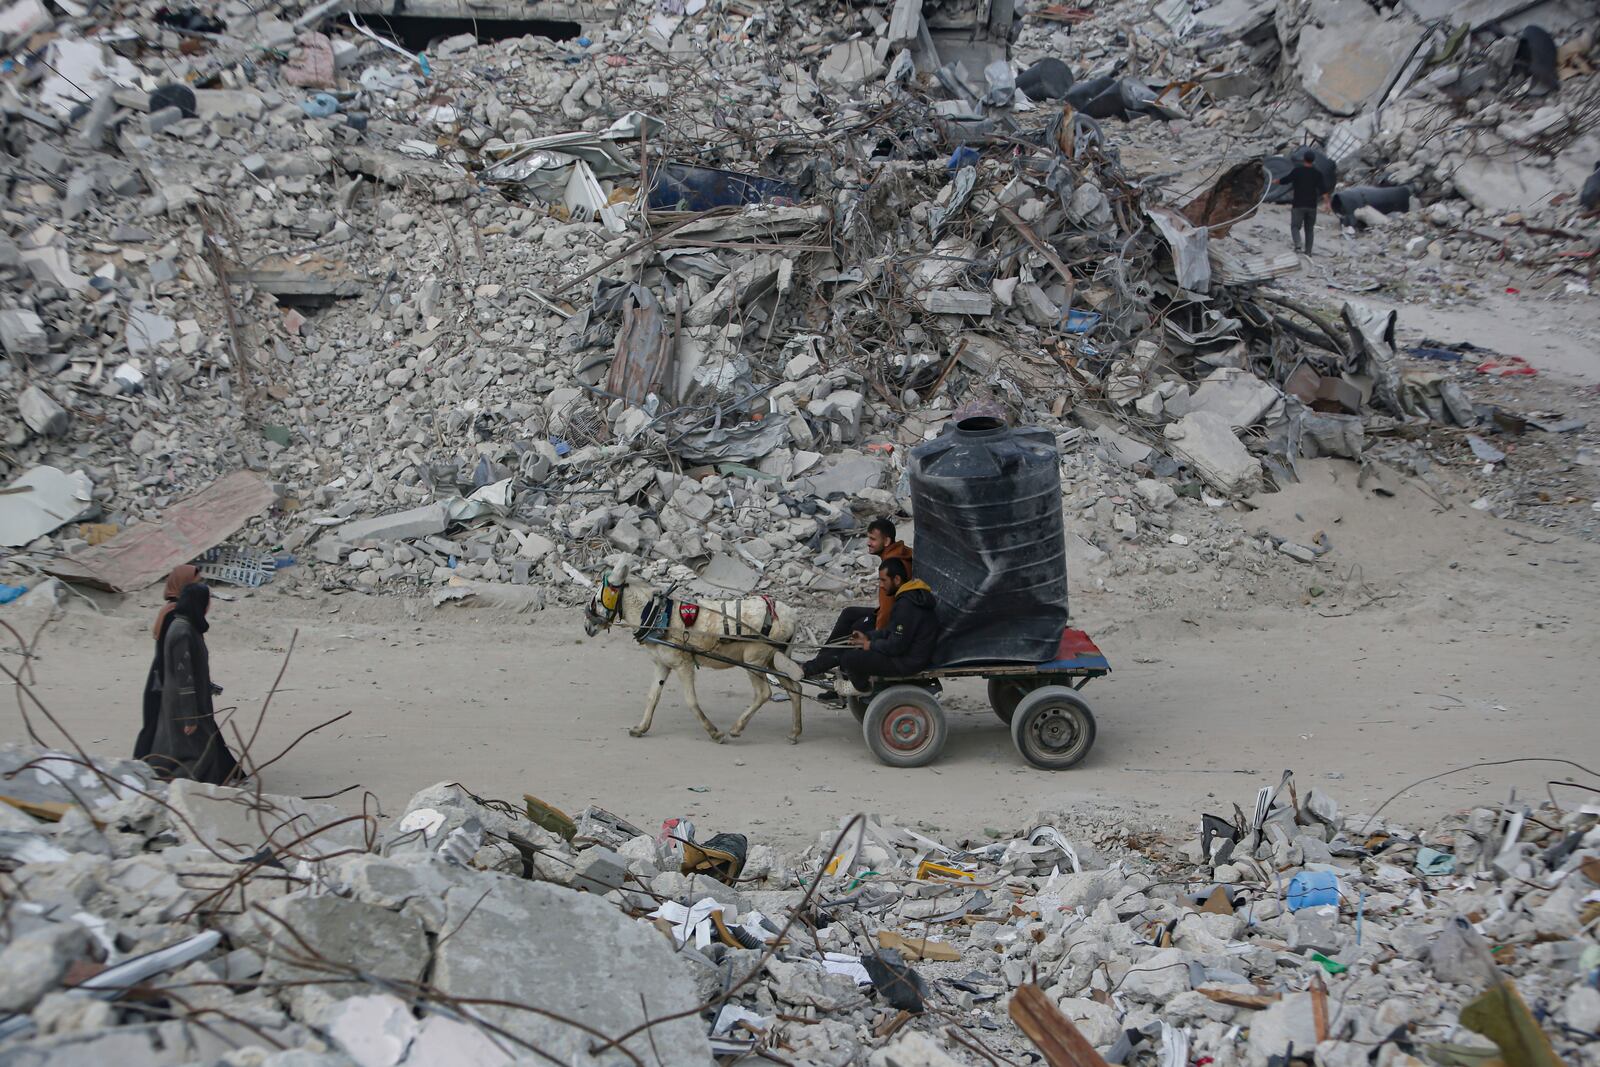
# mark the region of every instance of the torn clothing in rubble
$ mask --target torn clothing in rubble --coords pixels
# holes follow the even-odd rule
[[[203,635],[209,627],[204,615],[210,598],[208,586],[199,583],[188,585],[180,594],[171,614],[164,620],[148,685],[160,684],[158,717],[148,751],[141,757],[164,779],[185,778],[217,785],[228,784],[240,775],[238,764],[228,748],[215,719],[208,650]]]

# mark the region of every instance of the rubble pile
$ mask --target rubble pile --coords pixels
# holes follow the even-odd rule
[[[1354,298],[1317,305],[1274,286],[1301,268],[1294,254],[1261,251],[1228,235],[1273,192],[1259,158],[1317,134],[1347,180],[1412,178],[1419,152],[1445,150],[1411,189],[1433,225],[1471,228],[1486,209],[1437,198],[1474,187],[1460,166],[1489,135],[1570,155],[1585,147],[1592,38],[1558,28],[1560,75],[1531,116],[1508,33],[1351,2],[1019,8],[954,0],[854,5],[622,2],[576,39],[447,37],[413,53],[339,5],[227,5],[201,20],[127,1],[57,17],[35,0],[17,0],[3,25],[18,58],[2,83],[10,195],[3,221],[0,400],[13,411],[0,461],[14,494],[0,497],[8,582],[47,572],[127,591],[149,577],[115,571],[129,527],[157,528],[179,501],[243,467],[272,487],[275,505],[240,509],[208,532],[210,578],[255,584],[294,564],[326,590],[432,590],[437,600],[495,596],[523,611],[580,594],[601,555],[641,554],[651,575],[735,590],[838,593],[834,562],[869,518],[907,510],[902,451],[970,413],[995,413],[1057,433],[1078,562],[1122,567],[1262,568],[1284,554],[1244,537],[1223,505],[1293,480],[1300,457],[1335,456],[1371,465],[1373,440],[1447,430],[1446,447],[1466,457],[1468,436],[1501,432],[1453,380],[1415,369],[1395,346],[1395,318]],[[1321,57],[1373,18],[1428,27],[1394,79],[1341,103],[1319,82],[1344,68]],[[1122,150],[1170,140],[1177,127],[1258,146],[1211,156],[1221,173],[1200,186],[1134,170]],[[1503,225],[1514,261],[1527,241],[1591,240],[1570,198],[1546,197]],[[1463,80],[1482,108],[1429,103]],[[1292,100],[1267,121],[1261,106],[1285,92]]]
[[[1593,1064],[1600,1024],[1600,811],[1510,800],[1449,816],[1425,832],[1345,813],[1321,787],[1300,791],[1292,775],[1261,789],[1250,807],[1172,835],[1085,813],[1045,814],[1023,832],[949,843],[876,817],[853,816],[801,855],[784,855],[735,833],[707,834],[676,817],[649,834],[596,807],[574,819],[532,796],[515,806],[445,782],[420,791],[393,821],[261,791],[152,781],[144,766],[15,745],[0,751],[6,786],[0,810],[6,934],[0,956],[0,1055],[6,1063],[302,1064],[703,1063],[759,1055],[799,1065],[1023,1063],[1077,1035],[1109,1063],[1348,1064]]]

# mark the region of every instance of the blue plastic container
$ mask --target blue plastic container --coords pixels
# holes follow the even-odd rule
[[[1290,911],[1297,911],[1306,908],[1339,903],[1339,883],[1336,875],[1330,871],[1305,871],[1292,878],[1289,884],[1286,903]]]

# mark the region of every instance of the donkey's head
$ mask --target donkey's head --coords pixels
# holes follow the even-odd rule
[[[614,567],[602,572],[594,595],[585,608],[585,631],[590,636],[594,636],[602,630],[607,629],[615,622],[622,609],[623,592],[626,586],[631,566],[631,560],[624,560]]]

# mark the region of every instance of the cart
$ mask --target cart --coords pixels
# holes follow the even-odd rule
[[[971,663],[933,668],[912,677],[875,679],[872,693],[848,697],[849,708],[861,724],[868,747],[883,764],[905,768],[924,766],[936,759],[945,744],[948,729],[939,700],[943,679],[970,677],[986,678],[989,703],[997,716],[1010,727],[1013,744],[1025,759],[1041,769],[1060,770],[1074,766],[1086,756],[1095,741],[1096,723],[1090,707],[1077,693],[1092,679],[1110,673],[1110,664],[1086,632],[1065,627],[1054,659],[1041,663]]]

